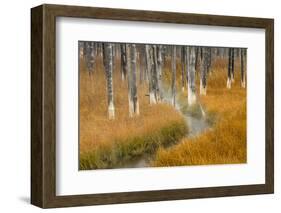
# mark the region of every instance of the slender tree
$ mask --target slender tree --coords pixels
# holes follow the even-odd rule
[[[105,43],[104,46],[104,52],[103,50],[104,56],[104,61],[106,74],[107,84],[107,88],[108,106],[108,115],[109,119],[114,119],[115,117],[115,111],[113,93],[113,53],[112,44],[110,43]]]
[[[228,63],[227,78],[227,88],[229,89],[231,88],[231,84],[232,80],[231,82],[232,74],[232,48],[228,48]]]
[[[208,47],[207,49],[206,47],[207,54],[206,52],[207,62],[207,72],[209,75],[210,69],[211,71],[212,61],[212,48]]]
[[[82,54],[84,59],[86,58],[87,50],[87,42],[85,41],[81,42],[83,43],[82,46],[83,50]]]
[[[106,43],[102,43],[102,56],[104,60],[103,59],[103,64],[105,68],[106,68],[106,63],[104,62],[106,62],[105,58],[106,60],[106,51],[105,53],[106,47]],[[105,70],[106,73],[106,69]]]
[[[231,81],[233,84],[234,80],[234,63],[235,55],[234,48],[231,48],[232,52],[231,50]]]
[[[152,76],[152,89],[155,97],[156,103],[160,100],[159,89],[160,91],[159,86],[159,72],[157,58],[157,47],[158,46],[154,45],[152,47],[153,52],[152,50],[153,67],[152,65],[153,68],[151,74],[152,74],[151,78]]]
[[[162,53],[162,45],[154,45],[153,48],[154,54],[154,58],[155,70],[154,75],[155,81],[154,79],[155,85],[155,92],[156,100],[157,102],[161,102],[162,98],[161,89],[162,91],[162,68],[163,64]]]
[[[181,81],[182,91],[184,91],[185,87],[185,75],[186,59],[186,50],[184,46],[182,46],[181,49],[181,63],[182,67],[180,68],[182,68],[181,73]]]
[[[195,65],[196,67],[195,60],[196,56],[195,47],[187,47],[188,57],[188,70],[187,68],[188,74],[188,103],[190,106],[195,104],[196,100],[195,87]]]
[[[127,65],[126,58],[126,46],[125,44],[121,44],[120,51],[121,49],[121,77],[122,81],[124,81],[126,77],[127,73],[127,67],[126,63]]]
[[[82,59],[83,57],[83,43],[85,42],[80,41],[78,42],[79,54],[79,61],[81,57]]]
[[[162,89],[162,80],[163,58],[163,47],[162,45],[158,45],[157,48],[157,72],[158,88],[158,103],[160,100],[161,102],[163,98]]]
[[[204,47],[202,47],[201,50],[202,54],[200,60],[200,95],[206,95],[207,85],[207,77],[208,61],[208,49]]]
[[[242,49],[241,47],[240,52],[240,56],[241,62],[240,60],[241,66],[241,85],[244,89],[246,87],[245,72],[245,60],[246,62],[245,58],[246,54],[246,49]]]
[[[177,50],[175,45],[174,44],[172,51],[173,51],[172,54],[172,105],[175,106],[176,106],[176,57],[177,59],[176,55],[177,56],[176,52],[177,54],[176,50]]]
[[[146,60],[147,66],[149,89],[149,100],[150,104],[154,104],[156,103],[156,99],[153,88],[153,78],[152,76],[154,71],[153,70],[154,66],[153,61],[153,51],[151,47],[151,45],[145,45]]]
[[[142,84],[144,80],[148,80],[147,77],[147,69],[146,60],[145,47],[146,46],[142,45],[140,47],[140,84]]]
[[[195,73],[196,71],[197,66],[198,67],[200,63],[200,59],[202,56],[202,54],[201,47],[194,47],[195,49]]]
[[[87,70],[88,72],[90,77],[94,76],[93,75],[94,70],[95,66],[95,60],[96,56],[95,55],[95,43],[93,42],[87,42],[86,53],[86,57],[85,55]]]
[[[126,46],[127,54],[127,56],[130,58],[127,58],[128,65],[129,63],[130,65],[127,70],[128,70],[128,79],[129,107],[129,116],[132,117],[135,115],[139,115],[139,105],[137,93],[137,78],[136,80],[137,73],[136,75],[137,70],[137,66],[136,61],[137,63],[137,58],[136,45],[134,44],[130,44]]]

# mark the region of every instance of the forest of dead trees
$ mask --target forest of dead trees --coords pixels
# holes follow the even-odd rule
[[[172,96],[171,104],[175,106],[176,102],[177,88],[176,83],[178,74],[177,73],[177,61],[180,61],[181,69],[180,78],[181,90],[187,90],[187,101],[189,106],[194,105],[197,99],[195,86],[196,76],[200,77],[200,86],[199,95],[207,95],[208,75],[211,74],[212,63],[217,59],[222,59],[227,60],[227,65],[225,68],[225,74],[227,78],[226,86],[229,90],[234,80],[234,74],[240,75],[240,81],[241,87],[245,88],[246,84],[246,68],[247,50],[243,48],[209,47],[148,44],[107,43],[84,41],[79,41],[79,49],[80,59],[84,59],[89,77],[94,79],[97,59],[98,57],[102,58],[107,85],[106,85],[108,104],[108,119],[115,119],[114,94],[113,73],[120,70],[116,68],[115,59],[120,60],[121,68],[120,74],[122,81],[127,83],[128,92],[129,116],[132,117],[140,113],[138,95],[138,84],[147,84],[148,89],[147,94],[150,104],[154,104],[162,102],[163,98],[163,68],[169,63],[171,75],[170,88]],[[239,63],[240,70],[234,70],[234,62]]]

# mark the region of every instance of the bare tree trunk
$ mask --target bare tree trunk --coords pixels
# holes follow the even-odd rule
[[[143,64],[144,66],[144,62],[143,58],[144,60],[143,53],[143,45],[140,45],[139,48],[139,57],[140,55],[139,60],[139,68],[140,66],[139,71],[139,80],[140,84],[142,84],[144,79],[145,71]]]
[[[184,91],[185,87],[185,74],[186,58],[185,48],[186,47],[182,46],[181,57],[182,70],[181,71],[181,81],[182,91]]]
[[[241,65],[241,87],[245,88],[246,87],[245,76],[245,62],[246,50],[244,49],[240,49],[240,53]]]
[[[82,59],[83,57],[83,50],[84,42],[80,41],[78,42],[79,54],[79,61],[81,57]]]
[[[146,60],[145,47],[146,46],[142,45],[140,47],[140,84],[144,83],[143,82],[143,81],[147,80],[147,71]]]
[[[229,89],[231,88],[231,84],[232,80],[231,81],[232,75],[232,50],[230,47],[228,50],[228,55],[229,53],[228,58],[228,65],[227,80],[227,88]]]
[[[102,43],[102,54],[104,69],[105,67],[106,68],[106,62],[105,58],[106,60],[106,51],[105,53],[106,47],[106,43]],[[105,68],[105,71],[106,73],[106,71],[107,70]]]
[[[153,81],[152,77],[153,69],[153,62],[152,51],[153,53],[151,46],[149,45],[145,45],[146,59],[148,75],[149,89],[149,100],[150,104],[155,104],[156,102],[155,93],[154,95],[153,86]]]
[[[212,64],[212,48],[207,48],[206,51],[207,49],[207,54],[206,52],[207,58],[207,74],[209,74]]]
[[[134,112],[133,107],[134,109],[134,105],[132,97],[132,93],[131,86],[132,88],[131,77],[132,73],[131,71],[132,67],[131,58],[131,46],[130,44],[126,44],[126,61],[127,73],[128,89],[128,96],[129,112],[129,117],[133,117]]]
[[[156,86],[156,100],[157,102],[161,102],[163,97],[162,96],[162,92],[161,94],[162,88],[162,67],[163,63],[162,54],[162,45],[156,45],[154,49],[156,54],[155,57],[155,61],[156,67],[155,65],[156,70],[154,71],[156,71],[155,75],[156,79],[155,78]]]
[[[159,69],[157,55],[157,46],[155,45],[152,46],[153,54],[153,64],[152,68],[153,66],[152,73],[152,88],[155,98],[156,102],[159,102],[160,100],[160,96],[159,79]]]
[[[162,101],[163,96],[162,93],[162,72],[163,62],[162,49],[162,45],[158,45],[157,48],[157,75],[158,87],[157,85],[158,90],[157,93],[158,91],[157,97],[158,95],[158,101]]]
[[[206,95],[207,85],[207,77],[208,61],[208,49],[204,47],[202,49],[201,47],[202,54],[200,60],[200,95]]]
[[[189,53],[188,56],[189,60],[188,61],[188,103],[190,106],[195,104],[196,100],[195,87],[195,65],[196,67],[195,60],[196,55],[195,48],[196,47],[188,47],[187,49]]]
[[[234,56],[235,58],[234,52],[234,48],[230,48],[232,49],[231,60],[231,65],[232,63],[231,68],[231,81],[233,84],[234,80]]]
[[[129,100],[129,117],[133,117],[135,115],[139,115],[139,104],[137,94],[137,78],[136,80],[137,72],[137,66],[136,62],[137,60],[136,45],[134,44],[130,44],[132,45],[127,45],[126,50],[127,48],[127,56],[129,56],[129,58],[127,58],[127,62],[131,64],[130,69],[128,69],[128,82]]]
[[[126,56],[126,46],[125,44],[121,44],[121,78],[123,82],[126,78],[127,73]]]
[[[194,47],[195,49],[195,69],[196,69],[200,61],[201,55],[202,55],[201,50],[203,48],[199,47]]]
[[[83,41],[83,58],[85,59],[86,58],[87,50],[87,42],[85,41]]]
[[[115,110],[113,96],[113,55],[112,44],[108,43],[105,43],[104,46],[104,61],[106,73],[107,85],[108,106],[108,115],[109,119],[114,119],[115,117]]]
[[[176,106],[176,52],[177,54],[176,50],[177,50],[175,45],[173,46],[172,59],[172,105],[175,106]]]
[[[185,65],[186,63],[185,67],[186,83],[187,89],[188,91],[189,79],[189,72],[190,64],[189,66],[190,62],[189,64],[190,58],[190,47],[187,46],[183,48],[185,48]]]
[[[88,72],[90,77],[92,78],[93,72],[94,72],[95,62],[95,43],[93,42],[87,42],[86,59],[86,64]]]

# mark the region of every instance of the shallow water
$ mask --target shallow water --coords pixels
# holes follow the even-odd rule
[[[208,122],[205,117],[205,113],[200,103],[199,103],[198,107],[199,106],[201,111],[201,115],[193,115],[189,112],[185,112],[183,109],[183,104],[181,103],[177,100],[176,104],[176,108],[183,116],[188,127],[188,132],[187,130],[186,137],[189,138],[194,137],[202,133],[208,129],[210,128],[210,124]],[[154,154],[150,155],[146,154],[142,156],[141,156],[130,161],[122,164],[119,168],[138,168],[149,167],[151,163],[149,163],[154,156]],[[171,103],[171,97],[168,96],[169,93],[167,92],[163,100],[164,102]],[[176,144],[169,146],[169,148],[174,146],[178,144],[177,142]]]
[[[187,137],[193,137],[198,135],[202,133],[210,127],[209,123],[207,122],[205,118],[200,118],[189,116],[184,115],[186,121],[189,128],[189,130],[187,134]]]
[[[198,118],[193,116],[189,116],[184,114],[183,115],[188,126],[189,130],[186,135],[186,137],[191,138],[189,137],[194,137],[200,134],[210,128],[210,126],[204,117]],[[153,160],[153,154],[149,156],[148,154],[141,156],[130,161],[122,164],[119,168],[142,168],[151,166],[149,164],[149,163],[152,158]],[[172,147],[178,144],[179,143],[175,144],[168,147]]]

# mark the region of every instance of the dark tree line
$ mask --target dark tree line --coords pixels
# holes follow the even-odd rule
[[[208,76],[212,70],[212,62],[217,59],[223,59],[227,60],[228,64],[226,71],[227,79],[226,85],[229,90],[234,82],[235,66],[235,61],[240,63],[241,86],[245,89],[246,83],[246,66],[247,50],[244,48],[231,48],[209,47],[187,46],[166,45],[144,44],[106,43],[96,42],[79,42],[79,51],[80,57],[84,59],[87,70],[91,79],[95,71],[97,56],[102,56],[107,85],[108,113],[109,119],[115,119],[114,95],[113,74],[116,65],[114,64],[115,58],[121,62],[120,73],[122,81],[127,81],[128,89],[129,117],[132,117],[140,113],[137,83],[137,79],[139,79],[139,84],[148,83],[148,93],[150,105],[162,102],[163,98],[163,70],[170,61],[171,67],[167,69],[171,71],[171,92],[172,96],[171,103],[174,107],[176,105],[177,87],[177,76],[181,76],[180,82],[183,92],[186,87],[188,95],[187,98],[188,105],[192,105],[196,103],[196,91],[195,82],[197,74],[200,78],[200,88],[199,95],[207,95],[207,82]],[[177,74],[177,65],[180,61],[180,73]]]

